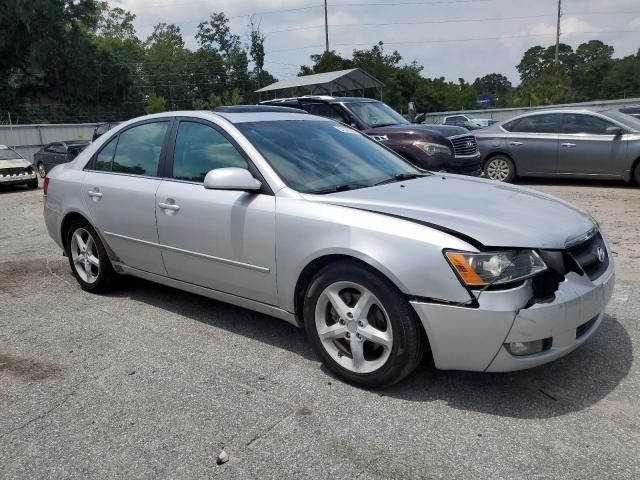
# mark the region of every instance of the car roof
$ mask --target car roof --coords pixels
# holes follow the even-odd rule
[[[214,113],[259,113],[270,112],[307,114],[307,112],[301,109],[288,107],[265,105],[235,105],[233,106],[221,106],[214,109]]]
[[[323,95],[305,95],[305,96],[281,98],[274,99],[261,102],[263,104],[295,102],[299,100],[316,100],[325,101],[328,103],[364,103],[379,102],[378,100],[365,97],[338,97]]]

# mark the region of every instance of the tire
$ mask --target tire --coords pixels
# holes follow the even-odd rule
[[[83,290],[95,293],[102,293],[111,290],[115,282],[116,274],[112,266],[105,249],[98,235],[91,225],[85,219],[77,219],[72,222],[68,230],[65,245],[68,259],[73,274]]]
[[[490,158],[484,165],[483,170],[486,177],[492,180],[508,183],[512,182],[516,176],[515,167],[511,159],[503,155],[497,155]]]
[[[38,185],[38,181],[37,177],[28,182],[27,185],[29,189],[37,189],[39,184]]]
[[[43,163],[42,162],[38,162],[37,166],[36,166],[38,173],[42,179],[43,178],[46,176],[46,170]]]
[[[640,160],[638,161],[637,161],[634,169],[632,173],[632,181],[638,186],[640,186]]]
[[[379,273],[357,262],[341,262],[328,265],[318,272],[307,289],[303,309],[305,329],[314,349],[325,366],[338,377],[356,386],[367,388],[386,388],[408,376],[420,362],[424,354],[426,337],[413,310],[404,296],[392,283]],[[369,300],[365,307],[366,315],[358,314],[363,296]]]

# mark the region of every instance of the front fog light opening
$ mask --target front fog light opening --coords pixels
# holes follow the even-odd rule
[[[551,348],[552,344],[552,337],[526,342],[510,342],[504,344],[506,349],[514,356],[526,356],[541,353]]]

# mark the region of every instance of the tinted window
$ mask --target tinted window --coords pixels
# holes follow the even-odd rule
[[[101,171],[111,171],[112,165],[113,156],[117,142],[117,137],[115,137],[98,153],[93,169]]]
[[[60,154],[65,154],[67,151],[66,146],[62,144],[55,144],[53,148],[54,148],[54,152]]]
[[[239,123],[235,125],[262,154],[286,184],[299,191],[308,193],[338,186],[354,184],[359,187],[365,187],[402,173],[420,173],[414,167],[373,140],[348,127],[330,121],[302,120],[281,121]]]
[[[117,172],[141,175],[153,176],[157,175],[158,167],[162,146],[168,123],[169,122],[161,122],[149,123],[128,129],[119,135],[119,139],[112,165],[112,171]]]
[[[245,159],[231,143],[217,130],[207,125],[194,122],[181,122],[177,134],[174,154],[173,177],[178,179],[201,182],[209,171],[218,168],[231,167],[248,168],[247,163]]]
[[[52,144],[46,147],[45,147],[44,151],[47,152],[51,153],[55,153],[56,151],[57,144]]]
[[[601,118],[589,115],[579,114],[564,114],[563,119],[562,132],[572,134],[606,134],[606,130],[608,127],[615,126],[614,124]]]
[[[380,127],[388,125],[405,124],[409,124],[409,122],[397,112],[382,102],[355,102],[346,104],[353,113],[360,121],[373,127]]]
[[[311,114],[329,118],[341,122],[345,121],[344,117],[341,114],[337,108],[331,105],[322,103],[303,103],[302,106],[304,110]]]
[[[514,120],[503,125],[506,130],[513,132],[536,133],[557,133],[559,128],[559,120],[560,114],[541,114],[539,115],[533,115]]]

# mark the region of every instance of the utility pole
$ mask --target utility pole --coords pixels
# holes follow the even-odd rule
[[[561,0],[558,0],[557,22],[556,44],[555,47],[555,64],[558,65],[559,63],[559,50],[560,32],[561,10]]]
[[[325,46],[326,44],[325,51],[328,52],[329,50],[329,44],[328,25],[328,21],[327,4],[327,0],[324,0],[324,7],[325,27]]]

